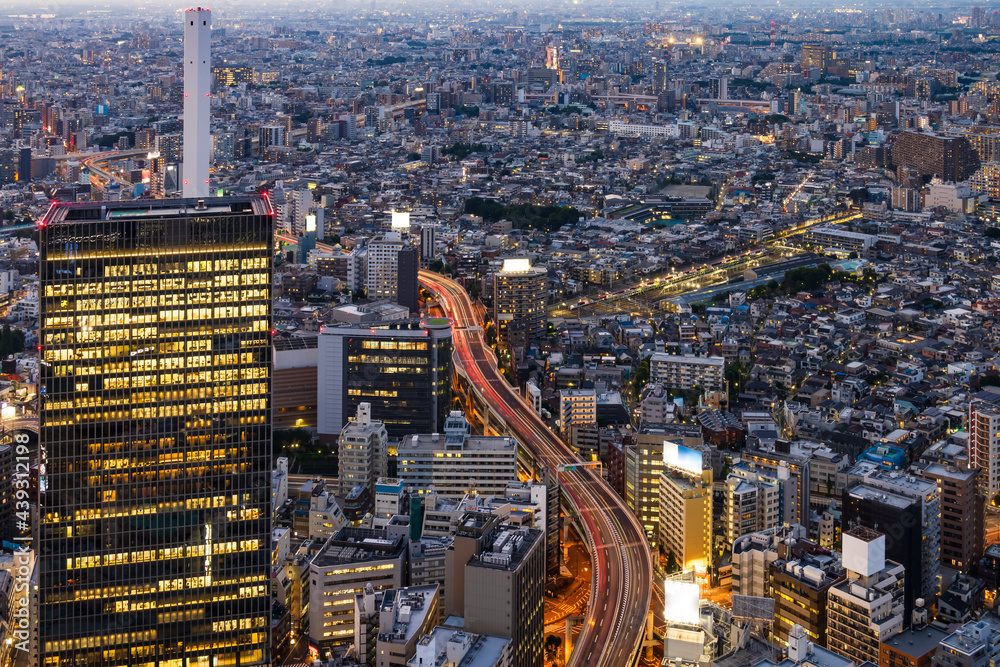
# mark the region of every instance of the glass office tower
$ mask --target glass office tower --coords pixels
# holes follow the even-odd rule
[[[202,667],[268,664],[270,619],[271,311],[273,212],[265,197],[241,197],[52,205],[40,223],[41,369],[40,444],[45,463],[45,491],[39,501],[39,642],[42,666],[107,665],[162,667]]]

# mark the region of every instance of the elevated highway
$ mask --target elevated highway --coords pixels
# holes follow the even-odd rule
[[[643,636],[652,593],[653,566],[649,547],[642,528],[624,502],[593,469],[581,469],[557,472],[566,503],[582,528],[589,547],[592,566],[591,594],[581,630],[567,664],[571,667],[628,667],[637,663],[643,643]],[[489,414],[499,416],[508,432],[515,436],[537,464],[555,471],[558,466],[582,461],[565,442],[555,435],[499,372],[492,350],[486,345],[469,296],[459,284],[438,274],[420,271],[420,282],[436,296],[441,308],[454,321],[453,334],[455,365],[467,380],[472,392],[489,406]]]

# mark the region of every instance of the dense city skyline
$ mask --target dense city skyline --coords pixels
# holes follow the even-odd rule
[[[0,667],[311,667],[800,667],[985,667],[1000,659],[1000,76],[1000,4],[638,1],[293,3],[198,6],[58,1],[0,7]]]

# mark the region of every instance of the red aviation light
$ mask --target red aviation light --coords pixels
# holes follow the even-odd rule
[[[275,211],[271,202],[267,191],[263,191],[262,196],[267,204],[268,208],[268,214],[272,216],[276,215],[276,211]]]

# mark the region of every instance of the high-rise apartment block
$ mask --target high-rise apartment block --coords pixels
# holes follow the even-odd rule
[[[805,538],[807,531],[802,525],[790,524],[746,535],[737,539],[732,546],[732,593],[747,596],[766,597],[769,589],[770,564],[787,554],[786,543],[795,543]]]
[[[725,482],[723,519],[725,531],[725,543],[731,545],[742,536],[773,528],[785,522],[784,510],[787,498],[787,488],[782,481],[763,472],[753,470],[741,464],[733,468]]]
[[[828,589],[827,629],[828,645],[858,664],[868,661],[878,664],[880,642],[900,632],[904,623],[903,598],[905,568],[901,564],[885,559],[885,534],[860,526],[855,526],[843,531],[843,563],[847,578]]]
[[[355,292],[365,286],[367,275],[367,251],[363,248],[355,248],[349,251],[342,251],[338,253],[326,254],[315,250],[310,252],[310,263],[314,265],[318,275],[335,277],[344,282],[351,292]]]
[[[404,320],[369,323],[359,326],[325,327],[319,334],[318,357],[318,433],[320,438],[332,443],[338,436],[349,418],[363,401],[370,404],[372,418],[383,422],[390,438],[398,439],[408,434],[439,432],[451,407],[451,320],[428,317],[424,320]]]
[[[267,147],[274,146],[285,146],[287,141],[284,127],[277,125],[263,125],[258,128],[258,150],[262,155]]]
[[[703,442],[698,432],[688,427],[669,428],[673,425],[664,425],[664,428],[644,428],[635,435],[635,444],[624,448],[622,452],[624,459],[621,463],[624,492],[624,500],[643,526],[649,538],[657,539],[659,535],[660,493],[660,475],[664,468],[664,448],[667,440],[690,447],[700,446]]]
[[[494,319],[496,323],[499,343],[504,347],[527,347],[531,341],[543,337],[545,333],[546,321],[545,312],[547,300],[547,270],[541,266],[532,266],[529,259],[523,258],[505,259],[501,270],[494,275]]]
[[[984,472],[978,469],[964,470],[953,466],[934,463],[922,468],[923,479],[934,481],[941,496],[941,565],[968,573],[983,555],[985,547],[984,528],[985,501],[978,487],[978,478]]]
[[[372,418],[370,403],[359,403],[355,418],[344,427],[338,440],[339,478],[340,495],[345,496],[356,486],[363,486],[374,492],[375,480],[387,474],[387,432],[382,422]]]
[[[420,239],[420,257],[422,264],[427,265],[431,263],[435,260],[437,252],[436,250],[437,226],[432,223],[421,226]]]
[[[845,577],[839,554],[821,548],[814,542],[801,540],[781,547],[785,555],[770,564],[770,595],[775,601],[775,617],[774,634],[777,642],[790,643],[793,628],[797,625],[802,627],[809,640],[827,646],[827,614],[829,589]]]
[[[844,490],[842,520],[846,526],[856,522],[884,533],[885,552],[887,557],[903,565],[907,573],[905,601],[906,624],[918,598],[933,599],[939,594],[939,576],[941,552],[941,498],[936,482],[910,475],[882,470],[872,461],[861,461],[847,472],[848,483]]]
[[[252,83],[254,71],[252,67],[240,66],[221,66],[219,67],[213,67],[211,71],[214,84],[218,87],[224,87],[237,86],[244,83]]]
[[[560,425],[564,433],[568,433],[572,426],[596,423],[597,397],[594,389],[561,389],[559,393],[559,413]]]
[[[792,502],[782,508],[785,522],[808,525],[810,519],[811,461],[812,451],[803,451],[788,441],[779,439],[773,447],[754,447],[746,449],[741,455],[741,462],[778,479],[783,480],[789,491]]]
[[[183,150],[183,142],[182,135],[178,134],[159,134],[155,138],[156,151],[161,159],[167,164],[180,162]]]
[[[234,162],[236,154],[235,134],[231,132],[212,134],[212,160],[215,165],[229,165]]]
[[[218,664],[268,664],[271,615],[270,566],[272,211],[263,197],[129,203],[53,204],[39,223],[40,329],[40,443],[46,458],[46,493],[39,499],[39,634],[42,665]]]
[[[936,176],[945,181],[956,182],[968,180],[980,168],[980,159],[969,140],[963,136],[945,136],[928,132],[904,131],[895,139],[891,149],[892,162],[898,167],[908,167],[916,170],[923,176]]]
[[[969,449],[970,457],[969,464],[971,468],[979,469],[978,484],[980,491],[989,503],[1000,491],[1000,396],[986,392],[981,392],[970,401],[968,421],[969,429]]]
[[[386,300],[395,302],[397,300],[399,279],[398,270],[398,254],[405,246],[399,230],[392,230],[375,238],[368,243],[367,286],[367,297],[371,300]]]

